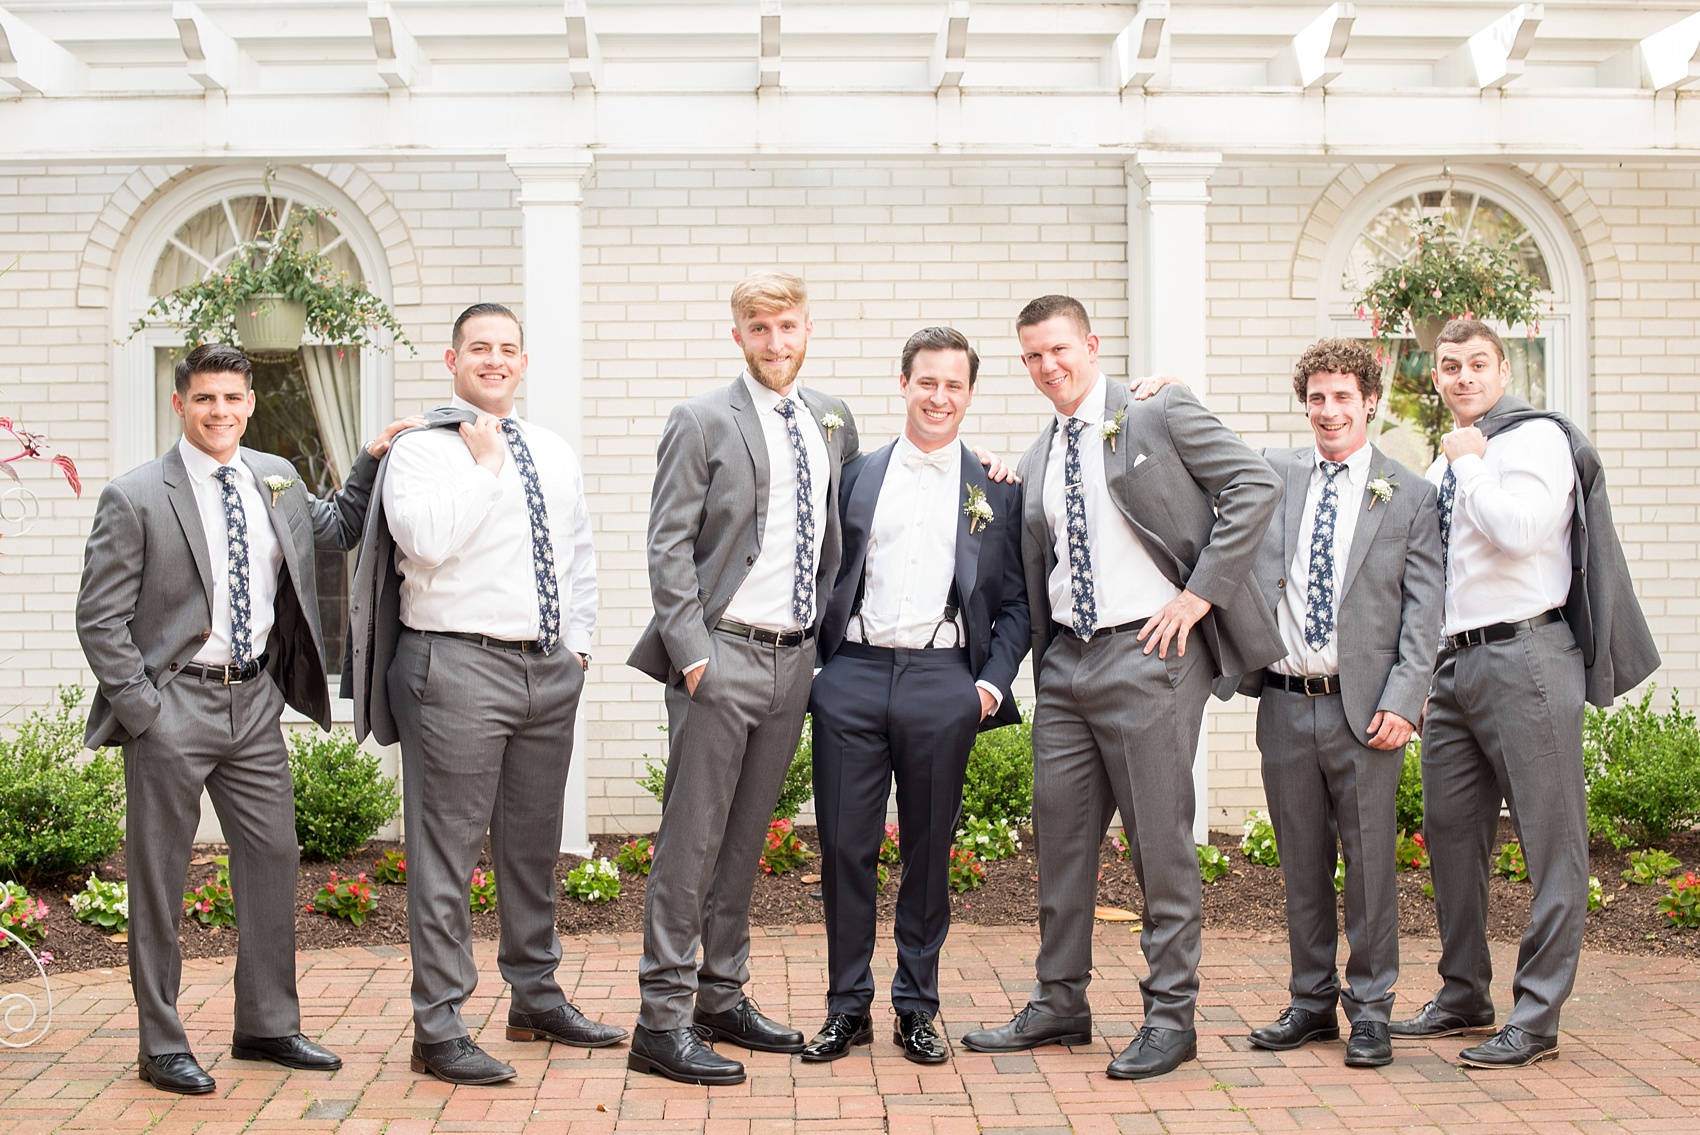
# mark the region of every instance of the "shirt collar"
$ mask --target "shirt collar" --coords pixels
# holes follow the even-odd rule
[[[788,398],[800,411],[808,412],[802,400],[800,382],[794,381],[789,395],[783,396],[756,380],[745,368],[741,376],[757,410],[775,412],[782,397]]]
[[[451,397],[449,405],[453,408],[463,410],[476,415],[481,415],[485,412],[459,396],[455,395]],[[517,423],[523,425],[526,421],[515,413],[510,413],[507,417]]]
[[[1106,404],[1106,389],[1104,376],[1100,371],[1093,386],[1088,392],[1072,414],[1055,413],[1059,427],[1065,427],[1069,418],[1076,418],[1091,424],[1096,424],[1104,420]]]
[[[1345,460],[1347,476],[1354,485],[1361,485],[1366,481],[1373,447],[1367,442]],[[1320,451],[1313,448],[1313,469],[1320,470],[1324,458]]]
[[[906,454],[923,452],[901,431],[897,436],[894,449],[891,456],[891,460],[900,462],[904,460]],[[962,444],[959,439],[944,447],[947,451]]]
[[[214,480],[221,465],[215,458],[196,447],[186,437],[179,440],[178,447],[179,453],[188,474],[197,482],[205,483]],[[253,476],[241,458],[240,448],[236,457],[230,464],[237,470],[238,480],[253,483]]]

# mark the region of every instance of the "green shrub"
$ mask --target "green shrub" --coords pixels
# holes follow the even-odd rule
[[[587,860],[571,870],[562,883],[563,890],[568,896],[585,903],[604,903],[613,901],[620,896],[622,885],[618,870],[607,857]]]
[[[784,818],[775,818],[770,821],[770,828],[766,837],[760,860],[762,871],[767,874],[781,875],[807,861],[813,853],[794,833],[792,821]]]
[[[1197,855],[1202,883],[1211,884],[1230,873],[1231,869],[1228,855],[1219,848],[1208,844],[1197,845]]]
[[[1345,885],[1345,868],[1343,857],[1337,857],[1336,865],[1333,875],[1333,888],[1337,894],[1343,893]]]
[[[1528,874],[1524,852],[1519,842],[1514,840],[1504,843],[1497,855],[1492,868],[1493,872],[1515,882],[1527,881]]]
[[[1622,873],[1622,877],[1634,885],[1654,885],[1681,871],[1682,864],[1676,857],[1667,852],[1657,849],[1647,849],[1631,853],[1629,857],[1629,868]]]
[[[1611,901],[1604,893],[1602,884],[1596,876],[1590,876],[1588,880],[1587,912],[1592,913],[1600,910]]]
[[[44,902],[31,896],[23,885],[12,881],[0,883],[0,927],[10,932],[27,945],[37,945],[45,939],[48,908]],[[12,940],[0,934],[0,949],[11,945]]]
[[[985,820],[969,815],[964,822],[964,827],[956,832],[956,844],[972,849],[980,860],[993,861],[1013,857],[1021,848],[1017,825],[1007,819]]]
[[[772,814],[773,819],[794,820],[812,797],[812,739],[811,720],[806,717],[796,752],[787,771],[781,791]],[[659,803],[664,803],[666,766],[650,760],[645,753],[645,773],[635,782]]]
[[[957,844],[949,851],[948,879],[950,888],[958,894],[984,885],[985,868],[973,851]]]
[[[337,861],[347,858],[395,816],[400,804],[395,780],[382,774],[379,758],[362,752],[349,731],[340,729],[328,735],[299,731],[290,736],[290,766],[294,787],[296,833],[304,858]]]
[[[1682,929],[1700,928],[1700,881],[1693,872],[1687,872],[1684,877],[1670,879],[1667,893],[1659,902],[1657,909],[1671,920],[1671,924]]]
[[[69,901],[76,919],[112,933],[126,933],[129,927],[127,881],[103,881],[91,873],[84,890],[72,896]]]
[[[1024,719],[1019,725],[1001,727],[979,734],[969,759],[962,798],[962,814],[986,820],[1005,819],[1017,823],[1027,821],[1032,814],[1033,759],[1030,721]]]
[[[346,920],[360,927],[377,904],[372,885],[364,872],[353,878],[341,877],[333,870],[328,883],[322,886],[305,909],[309,913],[317,913]]]
[[[1402,769],[1395,796],[1396,828],[1401,831],[1414,834],[1421,829],[1423,822],[1423,795],[1421,773],[1421,738],[1413,738],[1404,749]]]
[[[1272,821],[1267,812],[1260,809],[1252,809],[1247,814],[1240,848],[1250,862],[1261,866],[1278,867],[1280,862]]]
[[[391,849],[384,852],[380,858],[374,861],[374,878],[379,883],[387,885],[406,885],[407,877],[407,867],[405,852]]]
[[[498,902],[498,894],[496,878],[493,870],[487,871],[475,866],[469,885],[469,909],[471,913],[486,913],[496,910]]]
[[[1649,688],[1639,703],[1625,705],[1615,711],[1587,709],[1584,730],[1584,752],[1589,828],[1619,848],[1659,843],[1700,823],[1700,732],[1693,714],[1683,712],[1676,696],[1668,714],[1661,715],[1652,708],[1653,688]]]
[[[216,873],[195,889],[185,892],[183,900],[183,912],[188,914],[203,925],[215,928],[236,926],[236,917],[228,867],[228,856],[215,857]]]
[[[654,853],[653,842],[647,838],[640,837],[623,843],[617,851],[614,860],[619,867],[633,874],[650,875]]]
[[[122,761],[113,749],[102,749],[86,762],[77,760],[83,752],[84,715],[78,710],[84,691],[78,686],[65,686],[56,691],[57,709],[32,712],[8,740],[0,741],[0,878],[14,878],[29,883],[51,877],[82,873],[116,851],[123,836],[125,798]]]
[[[1398,871],[1417,870],[1428,870],[1431,865],[1424,836],[1420,832],[1409,836],[1402,830],[1396,839],[1396,863]]]

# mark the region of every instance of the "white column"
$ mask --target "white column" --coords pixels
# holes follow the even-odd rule
[[[592,154],[586,149],[517,152],[508,156],[509,166],[519,181],[523,228],[523,310],[529,366],[523,396],[525,417],[564,436],[583,460],[582,240],[581,235],[583,188],[592,171]],[[566,790],[561,850],[582,855],[590,852],[586,783],[585,704],[581,698],[574,734],[574,752]]]
[[[1220,153],[1141,151],[1127,163],[1130,369],[1133,376],[1167,372],[1179,375],[1208,404],[1206,357],[1206,211],[1209,201],[1208,180],[1223,159]],[[1208,708],[1194,761],[1195,805],[1194,832],[1196,842],[1205,843],[1208,835]]]

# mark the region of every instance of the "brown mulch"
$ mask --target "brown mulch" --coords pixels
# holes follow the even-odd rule
[[[1630,887],[1621,877],[1629,856],[1597,841],[1591,849],[1591,872],[1603,882],[1609,905],[1588,917],[1584,948],[1614,952],[1700,958],[1700,931],[1672,929],[1656,909],[1663,886]],[[302,910],[334,870],[341,876],[371,871],[374,859],[398,844],[375,841],[344,863],[303,863],[297,895],[297,947],[302,950],[359,945],[406,945],[406,887],[377,887],[378,903],[362,926]],[[1204,888],[1204,924],[1206,928],[1285,934],[1283,886],[1279,869],[1250,865],[1239,852],[1237,834],[1212,832],[1212,842],[1230,853],[1234,873]],[[952,897],[954,919],[980,925],[1024,925],[1036,922],[1036,877],[1031,836],[1027,833],[1016,858],[987,864],[985,886]],[[127,946],[74,919],[67,900],[83,885],[79,876],[31,888],[49,907],[47,949],[55,956],[50,971],[126,968]],[[783,876],[759,875],[752,900],[751,923],[768,927],[819,922],[823,918],[813,876],[818,860]],[[563,896],[558,903],[557,925],[562,934],[641,931],[645,877],[623,873],[621,897],[605,905],[585,904]],[[1502,941],[1517,941],[1527,924],[1530,886],[1494,876],[1490,883],[1490,937]],[[1102,860],[1099,903],[1139,912],[1142,898],[1130,864],[1117,858],[1106,840]],[[1437,930],[1432,902],[1421,893],[1428,872],[1401,873],[1401,932],[1407,936],[1435,937]],[[210,929],[186,918],[179,933],[185,958],[233,955],[237,941],[236,929]],[[35,973],[21,950],[0,948],[0,983],[23,979]],[[1675,838],[1663,846],[1690,868],[1700,865],[1700,831]],[[197,886],[216,870],[206,859],[221,849],[199,848],[187,882]],[[499,920],[494,912],[472,916],[475,937],[496,938]],[[892,919],[899,875],[895,868],[879,904],[879,919]],[[123,849],[96,869],[103,879],[123,876]],[[610,857],[628,836],[599,836],[596,852]],[[556,870],[560,879],[582,860],[562,854]],[[816,830],[799,826],[796,834],[812,848],[819,848]],[[1508,822],[1502,822],[1501,841],[1513,838]]]

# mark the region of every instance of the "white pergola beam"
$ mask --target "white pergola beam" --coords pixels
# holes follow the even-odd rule
[[[44,94],[73,93],[87,88],[87,67],[70,52],[0,7],[0,80],[21,93]]]
[[[1500,88],[1523,74],[1525,60],[1539,25],[1544,17],[1544,4],[1524,2],[1473,36],[1434,65],[1435,85],[1468,87],[1484,90]]]
[[[367,10],[377,61],[377,69],[386,86],[393,90],[422,86],[429,81],[429,61],[418,46],[417,42],[395,14],[390,0],[369,0]]]
[[[778,88],[781,81],[781,57],[780,0],[761,0],[760,15],[758,89]]]
[[[1169,9],[1169,0],[1142,0],[1132,20],[1118,35],[1104,61],[1106,76],[1115,89],[1124,90],[1134,87],[1144,88],[1167,72],[1169,41],[1165,34]]]
[[[951,0],[947,7],[946,15],[935,37],[929,63],[929,84],[935,91],[945,88],[960,88],[963,76],[967,45],[969,10],[968,0]]]
[[[1268,63],[1270,85],[1300,87],[1307,90],[1329,86],[1342,72],[1344,55],[1356,15],[1355,3],[1333,3],[1300,32]]]
[[[596,88],[602,81],[602,55],[594,29],[590,25],[586,0],[565,0],[565,15],[569,55],[569,72],[574,87]]]
[[[1700,13],[1696,13],[1642,40],[1631,48],[1601,63],[1597,69],[1597,85],[1604,87],[1626,87],[1664,91],[1693,86],[1700,78]]]
[[[203,89],[227,91],[237,84],[250,62],[233,39],[213,22],[197,4],[180,0],[172,6],[172,15],[188,65],[188,73]]]

